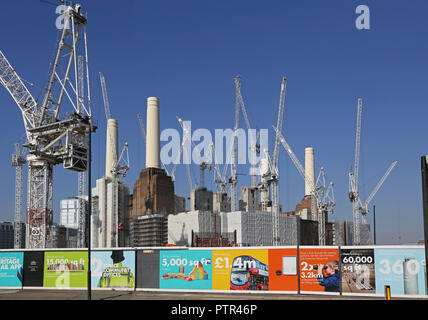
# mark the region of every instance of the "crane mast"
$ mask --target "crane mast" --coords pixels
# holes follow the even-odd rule
[[[15,184],[15,205],[14,228],[14,248],[18,249],[22,248],[22,211],[23,203],[22,199],[23,195],[23,166],[26,162],[24,150],[20,151],[20,144],[15,142],[15,152],[12,156],[12,166],[14,166],[16,171]]]
[[[282,129],[283,115],[285,99],[286,87],[286,77],[283,77],[281,85],[279,106],[278,109],[278,113],[277,124],[276,128],[277,132],[275,139],[275,145],[272,158],[272,162],[273,172],[271,172],[272,194],[273,225],[273,245],[280,245],[279,228],[279,170],[278,166],[279,154],[280,140],[278,134]]]
[[[27,141],[23,146],[28,148],[28,178],[26,224],[26,248],[45,248],[52,245],[51,240],[53,181],[53,166],[62,163],[64,168],[79,172],[86,171],[88,163],[88,136],[89,130],[95,131],[97,126],[91,126],[91,110],[89,80],[86,29],[86,17],[82,14],[80,5],[69,5],[62,14],[65,24],[61,32],[54,61],[50,69],[47,86],[40,104],[34,99],[15,70],[0,50],[0,82],[11,95],[21,112],[26,133]],[[78,86],[78,54],[83,56],[83,62],[86,67],[86,80],[87,90],[85,98],[79,97]],[[73,108],[70,116],[60,119],[60,108],[65,97]]]
[[[362,98],[358,99],[357,113],[356,136],[355,143],[354,166],[354,171],[349,173],[349,198],[352,204],[353,208],[353,224],[354,244],[359,245],[361,240],[360,237],[360,224],[359,217],[361,202],[358,192],[358,182],[359,160],[361,128],[362,102]]]
[[[233,137],[232,141],[233,147],[232,159],[231,168],[231,175],[228,182],[230,184],[231,196],[231,212],[238,210],[237,193],[237,156],[238,158],[237,132],[239,125],[239,116],[240,98],[239,98],[241,94],[240,89],[240,75],[234,78],[235,86],[235,118],[233,132]]]

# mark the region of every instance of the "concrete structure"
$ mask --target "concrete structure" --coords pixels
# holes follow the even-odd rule
[[[60,225],[64,226],[64,227],[77,229],[80,223],[79,218],[79,204],[80,202],[78,197],[70,197],[60,201]],[[85,195],[84,202],[84,211],[87,212],[88,207],[87,209],[88,199]]]
[[[221,221],[221,233],[231,233],[236,231],[237,244],[240,246],[271,246],[273,243],[272,234],[272,229],[273,213],[260,211],[253,212],[235,211],[236,212],[220,213]],[[280,241],[279,245],[297,245],[299,237],[298,228],[298,222],[299,218],[292,215],[287,215],[280,212],[279,219],[279,233]]]
[[[244,211],[251,212],[257,211],[259,207],[259,191],[257,187],[248,187],[246,186],[241,188],[239,203],[239,207],[240,211]]]
[[[306,148],[305,149],[305,174],[307,178],[310,178],[305,181],[305,196],[311,195],[311,184],[306,181],[309,180],[314,186],[315,184],[315,175],[314,154],[314,150],[311,146]]]
[[[0,221],[0,249],[13,249],[14,247],[14,222]],[[21,248],[25,248],[25,238],[26,234],[25,232],[26,228],[26,224],[23,222],[21,222]]]
[[[175,194],[174,197],[174,201],[175,213],[184,212],[186,211],[186,198]]]
[[[190,198],[190,211],[198,211],[196,210],[205,211],[213,211],[213,192],[208,190],[204,187],[200,188],[198,188],[191,191]]]
[[[160,168],[160,130],[159,107],[159,99],[155,97],[148,97],[147,100],[147,123],[146,130],[147,134],[146,141],[146,168]]]
[[[104,177],[96,181],[96,187],[92,189],[92,203],[91,226],[91,246],[94,248],[101,248],[120,247],[127,246],[128,231],[129,203],[129,185],[124,184],[121,179]]]
[[[105,177],[111,178],[112,176],[111,170],[115,161],[118,157],[118,121],[115,119],[108,119],[107,123],[106,144],[106,158]]]
[[[14,248],[14,230],[13,223],[11,222],[0,221],[0,248],[3,249],[10,249]]]
[[[353,232],[353,222],[349,221],[339,220],[335,220],[331,223],[333,224],[334,232],[333,245],[346,245],[350,246],[354,245]],[[360,224],[360,245],[372,245],[371,236],[371,229],[369,224]]]
[[[213,212],[215,213],[226,212],[230,212],[231,208],[231,202],[230,197],[228,197],[226,192],[220,191],[213,193]]]
[[[78,232],[77,228],[69,228],[62,225],[54,224],[53,223],[52,230],[52,247],[55,248],[77,248],[78,246]]]
[[[204,234],[220,234],[221,230],[220,214],[206,211],[196,211],[192,211],[179,213],[175,215],[168,215],[168,244],[175,244],[181,246],[192,246],[193,234],[195,233]]]

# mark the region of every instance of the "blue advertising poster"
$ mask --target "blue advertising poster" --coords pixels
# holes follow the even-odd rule
[[[160,288],[165,289],[212,289],[212,250],[160,250],[160,266],[159,270]]]
[[[393,295],[426,295],[426,280],[425,253],[423,248],[377,248],[374,250],[375,264],[376,294],[384,294],[384,286],[390,286],[392,296]]]
[[[135,252],[128,250],[112,250],[108,251],[93,251],[91,254],[91,288],[104,288],[109,289],[118,288],[131,289],[135,288]]]
[[[22,287],[23,262],[23,258],[24,256],[23,252],[0,252],[0,287]]]

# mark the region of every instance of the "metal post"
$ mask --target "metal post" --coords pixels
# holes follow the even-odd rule
[[[391,300],[391,295],[390,286],[386,285],[384,287],[385,296],[385,300]]]
[[[425,256],[427,260],[428,254],[428,155],[421,157],[421,163],[422,185],[422,189],[423,211],[423,218],[424,232],[425,252]],[[427,282],[427,286],[428,288],[428,284]]]
[[[91,183],[91,146],[92,124],[92,119],[90,116],[89,120],[89,124],[88,146],[89,144],[88,151],[88,217],[86,223],[88,232],[86,237],[87,241],[88,253],[88,276],[87,280],[88,286],[88,300],[91,300],[91,220],[92,206]]]

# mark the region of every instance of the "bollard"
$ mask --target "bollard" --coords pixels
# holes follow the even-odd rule
[[[391,300],[391,295],[390,286],[386,285],[384,286],[385,294],[385,300]]]

